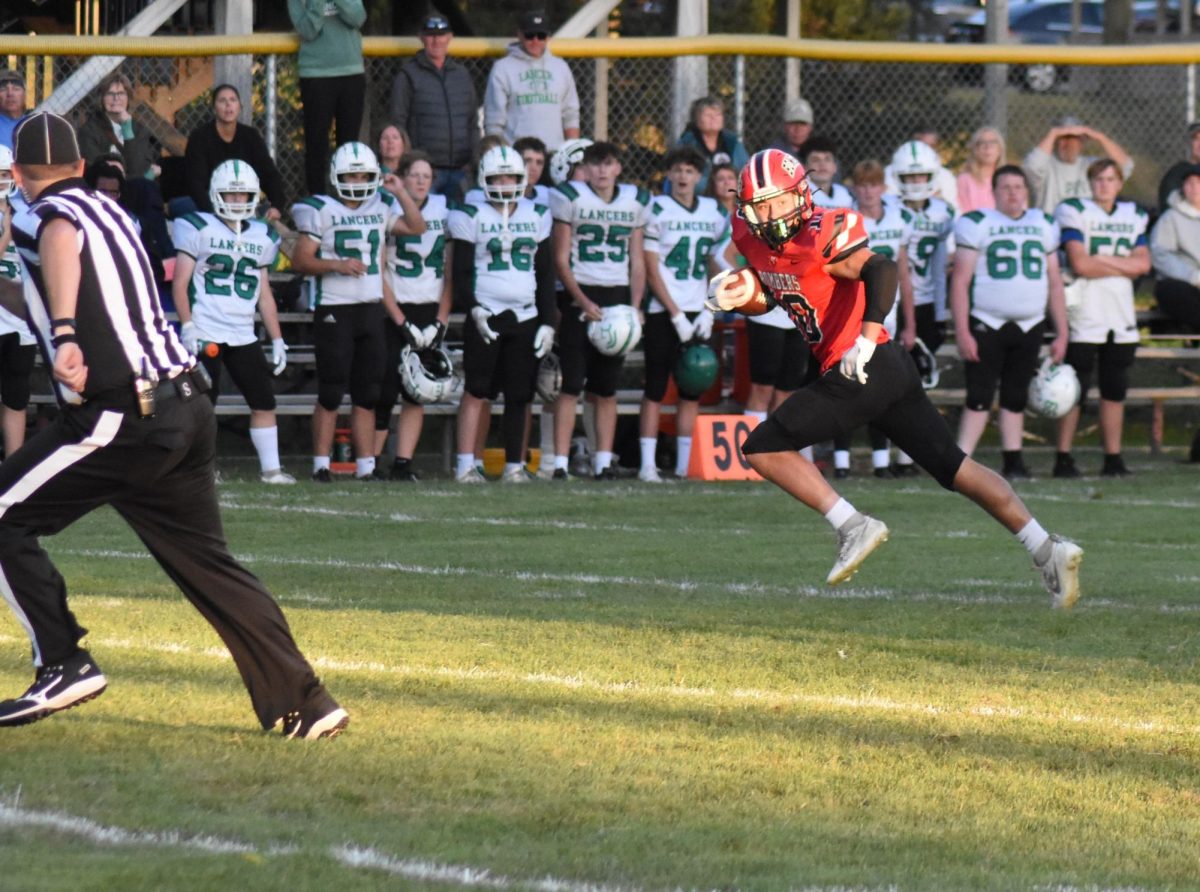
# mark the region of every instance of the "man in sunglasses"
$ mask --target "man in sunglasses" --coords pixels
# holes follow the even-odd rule
[[[523,137],[535,137],[543,141],[551,154],[566,140],[580,137],[579,101],[573,76],[566,63],[551,53],[548,44],[550,32],[546,15],[541,11],[525,12],[518,21],[517,40],[509,45],[507,56],[495,63],[489,76],[484,105],[484,134],[504,136],[510,144]]]

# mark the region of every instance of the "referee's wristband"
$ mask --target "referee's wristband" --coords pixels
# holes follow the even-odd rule
[[[78,339],[75,333],[69,333],[65,334],[52,336],[50,340],[51,345],[56,349],[67,343],[74,343],[78,344]]]
[[[64,318],[54,319],[51,320],[50,326],[52,330],[62,327],[69,327],[73,328],[77,327],[76,318],[65,317]]]

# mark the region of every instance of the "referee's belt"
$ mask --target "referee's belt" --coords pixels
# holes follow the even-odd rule
[[[160,401],[178,398],[186,402],[201,394],[207,392],[211,386],[211,381],[203,367],[198,365],[191,369],[182,371],[170,378],[160,381],[155,391],[155,400]]]

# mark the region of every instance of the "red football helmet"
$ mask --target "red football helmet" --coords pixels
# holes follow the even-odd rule
[[[752,156],[741,172],[738,196],[740,212],[752,233],[777,250],[792,238],[814,214],[814,207],[805,169],[795,157],[779,149],[766,149]],[[793,196],[792,203],[772,201],[781,194]]]

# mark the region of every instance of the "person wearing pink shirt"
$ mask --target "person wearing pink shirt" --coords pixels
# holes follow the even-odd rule
[[[992,185],[994,171],[1004,162],[1006,151],[1004,138],[998,130],[987,125],[974,131],[967,144],[969,154],[957,179],[957,208],[960,215],[981,209],[995,209]]]

